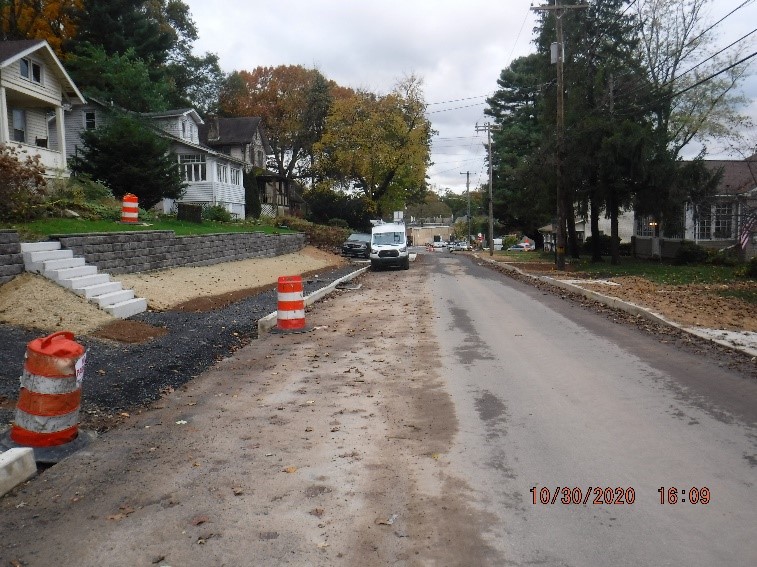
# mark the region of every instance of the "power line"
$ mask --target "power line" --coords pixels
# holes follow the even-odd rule
[[[689,86],[670,95],[669,94],[669,98],[673,98],[678,96],[706,82],[727,71],[732,69],[754,57],[757,56],[757,50],[749,55],[734,63]]]
[[[435,102],[427,103],[428,106],[435,105],[452,103],[459,102],[481,98],[485,98],[490,95],[480,95],[476,96],[463,98],[444,101]]]
[[[483,102],[481,103],[461,106],[444,109],[433,111],[427,111],[426,114],[432,114],[451,111],[454,110],[477,107],[478,106],[484,106],[487,102]]]

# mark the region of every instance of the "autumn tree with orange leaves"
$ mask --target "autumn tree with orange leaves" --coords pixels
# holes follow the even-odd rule
[[[76,33],[75,19],[82,6],[81,0],[0,0],[0,38],[4,40],[45,39],[60,58],[63,52],[63,44],[74,37]]]
[[[259,67],[251,71],[240,71],[232,73],[227,79],[220,93],[219,102],[220,115],[231,117],[257,116],[263,119],[275,161],[275,170],[286,178],[303,180],[312,177],[312,148],[322,135],[326,117],[330,109],[334,97],[343,96],[348,90],[337,86],[333,81],[329,81],[317,70],[294,65],[274,67]]]

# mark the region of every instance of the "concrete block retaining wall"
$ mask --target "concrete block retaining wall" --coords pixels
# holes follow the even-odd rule
[[[4,229],[0,231],[0,286],[25,270],[23,261],[23,257],[20,248],[20,240],[17,232],[13,230]]]
[[[99,271],[114,274],[131,273],[178,267],[211,265],[224,262],[254,258],[271,257],[299,251],[306,245],[306,235],[301,233],[273,235],[262,233],[230,233],[177,237],[173,231],[142,231],[123,233],[95,233],[51,236],[50,240],[59,240],[63,249],[71,249],[75,256],[84,257],[86,262],[97,267]],[[12,231],[0,231],[0,276],[3,272],[4,262],[14,263],[13,272],[8,279],[24,270],[22,257],[19,250],[18,235]],[[12,233],[18,258],[7,258],[3,246],[3,232]]]

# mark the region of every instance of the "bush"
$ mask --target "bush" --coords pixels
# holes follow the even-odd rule
[[[348,223],[346,220],[339,218],[333,218],[328,221],[328,225],[331,226],[343,228],[350,228]]]
[[[610,235],[600,233],[598,237],[600,244],[600,254],[603,256],[607,256],[611,255],[611,243],[612,239]],[[583,244],[583,251],[587,253],[592,253],[592,243],[594,239],[593,235],[586,238]],[[620,237],[617,238],[619,246],[621,246],[620,241]]]
[[[677,265],[698,264],[705,263],[708,258],[707,250],[693,242],[684,240],[681,243],[677,251],[673,260],[673,263]]]
[[[315,224],[300,218],[286,216],[284,217],[277,217],[276,222],[278,226],[285,226],[292,230],[305,233],[308,237],[309,244],[324,248],[339,248],[349,235],[351,231],[342,227],[327,226]]]
[[[43,175],[45,170],[41,164],[39,156],[31,156],[27,155],[23,160],[16,148],[0,144],[0,201],[2,205],[0,209],[0,221],[24,221],[39,218],[43,215],[46,181]]]
[[[757,256],[751,258],[749,262],[746,265],[745,276],[751,279],[757,279]]]
[[[233,220],[230,212],[220,205],[214,205],[203,208],[203,219],[211,221],[220,222],[230,222]]]
[[[708,254],[707,262],[713,265],[722,266],[737,266],[739,263],[737,248],[733,247],[724,250],[714,251],[709,251]]]
[[[109,189],[103,184],[93,181],[85,175],[64,179],[58,179],[48,182],[48,193],[45,206],[47,216],[66,216],[68,211],[74,211],[81,217],[88,220],[120,220],[121,208],[121,203],[116,200]]]

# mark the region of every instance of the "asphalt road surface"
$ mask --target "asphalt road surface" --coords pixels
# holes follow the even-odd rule
[[[757,543],[753,537],[757,520],[757,436],[757,382],[695,355],[682,353],[673,346],[539,292],[530,287],[515,284],[455,256],[439,254],[428,286],[438,317],[435,328],[443,358],[445,384],[454,402],[460,430],[450,457],[455,474],[466,480],[479,510],[493,519],[485,538],[497,551],[502,564],[576,566],[702,565],[757,566]]]
[[[622,322],[606,310],[599,312],[492,271],[468,255],[422,252],[410,270],[371,271],[360,279],[361,288],[337,292],[307,311],[311,333],[263,336],[184,385],[166,389],[163,398],[76,453],[0,499],[0,565],[61,566],[381,565],[740,566],[757,564],[755,485],[757,478],[757,381],[743,371]]]

